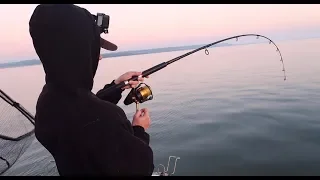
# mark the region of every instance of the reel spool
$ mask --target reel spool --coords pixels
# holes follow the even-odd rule
[[[136,102],[136,109],[139,110],[139,104],[153,99],[153,94],[151,88],[151,87],[144,83],[140,83],[136,88],[132,88],[131,90],[125,99],[124,102],[125,105],[128,105],[134,102],[135,104]]]

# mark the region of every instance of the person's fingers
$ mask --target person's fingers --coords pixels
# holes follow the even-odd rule
[[[142,110],[138,110],[138,112],[137,110],[134,116],[136,119],[136,117],[140,117],[142,113]]]
[[[99,60],[103,59],[102,58],[101,54],[100,56],[99,54]]]
[[[138,76],[142,74],[142,72],[130,71],[131,72],[127,72],[126,75],[131,78],[133,76]]]
[[[141,110],[143,114],[143,116],[149,116],[149,112],[147,108],[145,108],[141,109]]]
[[[139,77],[138,80],[139,81],[144,81],[144,78],[143,77]]]
[[[134,76],[139,76],[143,73],[141,72],[134,71],[130,71],[124,74],[119,78],[117,79],[129,79]],[[129,81],[129,84],[122,89],[134,88],[137,87],[137,86],[139,83],[144,81],[144,78],[143,77],[139,77],[137,81]],[[149,78],[149,76],[144,77],[147,78]]]
[[[130,72],[127,72],[120,77],[120,79],[124,81],[125,80],[132,78],[133,76],[137,76],[141,75],[141,72],[132,71],[128,71]]]
[[[131,86],[135,86],[139,84],[139,81],[129,81],[129,83]]]

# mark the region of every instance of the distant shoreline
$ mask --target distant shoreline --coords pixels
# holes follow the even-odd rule
[[[130,56],[148,54],[179,51],[190,50],[196,49],[205,45],[207,44],[202,44],[200,45],[196,45],[180,46],[172,47],[158,48],[139,50],[133,50],[127,51],[113,52],[101,54],[102,57],[105,58],[119,57],[126,56]],[[12,62],[2,63],[0,63],[0,69],[12,68],[19,67],[29,66],[40,65],[41,63],[39,59],[33,59],[29,60],[24,60]],[[237,44],[223,43],[217,44],[213,46],[209,47],[210,48],[218,47],[235,46],[244,45],[255,44],[259,44],[264,42],[254,42],[252,43]],[[320,37],[311,37],[309,38],[303,38],[284,40],[280,40],[283,41],[299,40],[310,39],[316,39]]]
[[[105,58],[117,57],[128,56],[141,55],[146,54],[150,54],[168,52],[179,51],[195,49],[205,45],[204,43],[203,45],[199,45],[181,46],[174,47],[158,48],[151,49],[137,50],[125,51],[117,52],[113,52],[101,54],[102,57]],[[40,65],[41,63],[39,59],[33,59],[29,60],[25,60],[13,62],[3,63],[0,64],[0,69],[10,68],[19,67],[29,66]],[[229,46],[234,46],[231,44],[225,43],[221,43],[211,47],[210,48],[216,47]]]

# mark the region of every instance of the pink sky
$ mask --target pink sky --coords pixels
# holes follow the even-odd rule
[[[181,43],[208,42],[208,38],[225,36],[230,36],[243,33],[259,33],[263,34],[280,31],[285,32],[292,32],[297,29],[300,31],[320,28],[320,5],[309,5],[305,4],[293,5],[229,5],[213,4],[197,5],[193,4],[185,5],[139,5],[91,4],[82,4],[78,5],[87,9],[92,13],[102,12],[111,15],[110,23],[109,34],[102,36],[117,44],[120,51],[124,50],[170,46]],[[0,9],[1,38],[0,45],[1,49],[0,58],[0,63],[15,60],[22,60],[26,59],[37,58],[34,50],[32,44],[28,29],[28,25],[29,19],[36,5],[11,5],[1,4]]]

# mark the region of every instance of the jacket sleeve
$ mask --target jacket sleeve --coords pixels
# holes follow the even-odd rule
[[[91,124],[89,128],[92,130],[87,134],[91,137],[86,140],[87,144],[88,143],[87,147],[91,148],[91,161],[95,163],[94,165],[99,171],[102,176],[108,175],[123,176],[130,176],[134,175],[141,176],[151,176],[154,169],[154,165],[153,152],[150,146],[142,140],[134,135],[126,126],[120,123],[113,124],[111,128],[104,128],[112,125],[107,121],[101,120],[101,121]]]
[[[122,97],[122,95],[121,95],[124,90],[121,89],[114,91],[111,93],[107,95],[103,95],[101,92],[109,87],[110,87],[115,84],[113,80],[110,84],[106,84],[103,89],[99,90],[96,94],[96,96],[102,100],[110,102],[114,104],[117,104]]]
[[[140,139],[145,142],[145,143],[149,145],[150,139],[150,138],[149,134],[145,132],[144,128],[140,126],[133,126],[132,129],[133,127],[134,136],[138,137]]]

